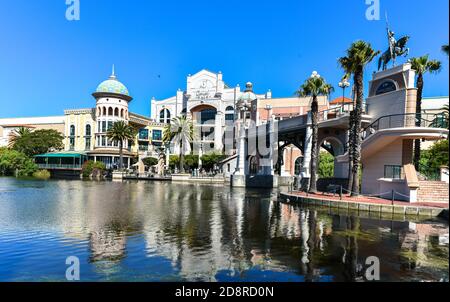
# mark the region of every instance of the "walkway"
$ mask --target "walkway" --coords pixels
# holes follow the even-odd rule
[[[411,203],[404,201],[394,201],[394,203],[390,200],[374,197],[361,196],[355,197],[351,197],[347,194],[343,195],[342,201],[337,194],[334,197],[333,194],[328,193],[308,194],[304,192],[293,191],[288,194],[311,199],[323,200],[324,199],[332,201],[357,202],[362,203],[368,203],[378,205],[388,205],[407,206],[411,206],[432,207],[444,209],[449,208],[449,203],[435,203],[423,202]]]

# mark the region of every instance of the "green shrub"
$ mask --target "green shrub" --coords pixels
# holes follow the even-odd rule
[[[106,165],[102,162],[87,161],[83,164],[82,169],[82,176],[85,178],[87,178],[91,176],[96,177],[102,175],[103,173],[106,169]]]
[[[0,148],[0,175],[10,176],[14,175],[19,176],[30,176],[37,171],[38,167],[31,158],[27,156],[23,153],[18,151],[5,148]]]
[[[47,170],[39,170],[35,172],[34,171],[33,176],[34,178],[42,180],[46,180],[50,179],[51,175],[51,173]]]
[[[227,157],[226,155],[213,152],[213,153],[203,155],[201,158],[202,162],[202,167],[206,170],[211,170],[215,167],[213,166],[216,165],[221,161],[223,160]]]
[[[334,158],[331,154],[326,151],[321,151],[319,155],[319,159],[318,170],[319,178],[330,178],[334,177]]]
[[[158,164],[158,159],[153,157],[149,157],[145,158],[141,161],[143,162],[145,166],[150,167],[154,166]]]
[[[419,172],[423,174],[428,177],[439,177],[439,171],[441,166],[449,166],[449,140],[442,140],[433,144],[433,146],[428,150],[423,150],[421,153]]]
[[[179,168],[180,159],[178,155],[170,155],[169,161],[169,165],[170,169],[175,169],[175,167]]]

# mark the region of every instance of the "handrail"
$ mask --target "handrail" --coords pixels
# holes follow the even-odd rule
[[[393,114],[380,117],[368,126],[362,130],[362,133],[370,134],[364,137],[363,140],[368,138],[371,134],[382,129],[396,128],[411,127],[439,128],[447,129],[448,125],[448,120],[444,119],[445,115],[441,113],[435,114],[428,114],[406,113],[404,114]],[[386,127],[380,128],[380,123],[386,119],[389,125]],[[408,124],[408,118],[410,118],[412,117],[415,119]],[[396,117],[402,117],[402,119],[398,119],[392,120]],[[397,127],[393,127],[393,122],[396,123]],[[420,126],[417,126],[419,120],[420,122]],[[438,119],[440,118],[444,118],[440,121]]]

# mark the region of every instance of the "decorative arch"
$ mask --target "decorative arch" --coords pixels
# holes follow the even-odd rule
[[[114,108],[110,107],[108,109],[108,116],[113,116],[113,109]]]
[[[230,106],[226,107],[225,111],[234,111],[234,107],[233,106]]]
[[[302,156],[300,156],[296,158],[294,162],[294,175],[300,175],[303,165],[304,161],[304,157]]]
[[[85,136],[91,136],[92,134],[92,129],[90,124],[87,124],[85,128]]]
[[[397,82],[391,79],[385,79],[384,81],[379,84],[376,90],[375,95],[385,94],[386,93],[398,90],[398,86]]]
[[[103,107],[103,116],[106,116],[106,107]]]
[[[171,117],[171,111],[166,108],[165,108],[161,110],[159,114],[159,122],[162,123],[166,123],[166,124],[170,123]]]
[[[120,116],[122,118],[124,118],[124,109],[121,109]]]
[[[114,110],[114,116],[119,117],[119,109],[116,107]]]
[[[328,136],[330,137],[326,137],[320,142],[319,146],[323,147],[326,150],[335,157],[341,155],[345,154],[345,147],[343,143],[337,138],[332,136]]]
[[[70,136],[75,136],[76,130],[75,125],[71,125],[70,128]]]

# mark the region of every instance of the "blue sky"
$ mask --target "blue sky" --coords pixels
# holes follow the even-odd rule
[[[281,1],[195,0],[190,1],[158,0],[81,0],[81,20],[69,22],[65,18],[66,5],[64,0],[0,0],[0,82],[3,88],[0,97],[0,117],[61,115],[64,109],[93,107],[95,102],[91,94],[99,83],[109,76],[114,62],[118,77],[128,88],[134,99],[130,107],[133,112],[148,115],[150,111],[150,101],[153,96],[159,100],[174,95],[178,88],[185,88],[186,76],[203,68],[223,72],[225,81],[232,86],[239,84],[243,87],[247,81],[252,81],[256,92],[261,93],[271,88],[275,97],[291,96],[304,79],[315,69],[336,87],[343,74],[336,61],[354,40],[363,39],[371,42],[376,49],[385,50],[387,46],[384,12],[388,12],[390,24],[397,35],[410,34],[411,57],[427,54],[442,61],[444,66],[441,74],[426,76],[424,94],[428,96],[449,95],[448,59],[440,50],[441,45],[448,43],[449,4],[447,0],[400,0],[394,1],[380,0],[382,21],[368,21],[365,17],[367,6],[364,0]],[[367,67],[366,85],[375,66]],[[339,96],[341,92],[338,88],[333,97]]]

